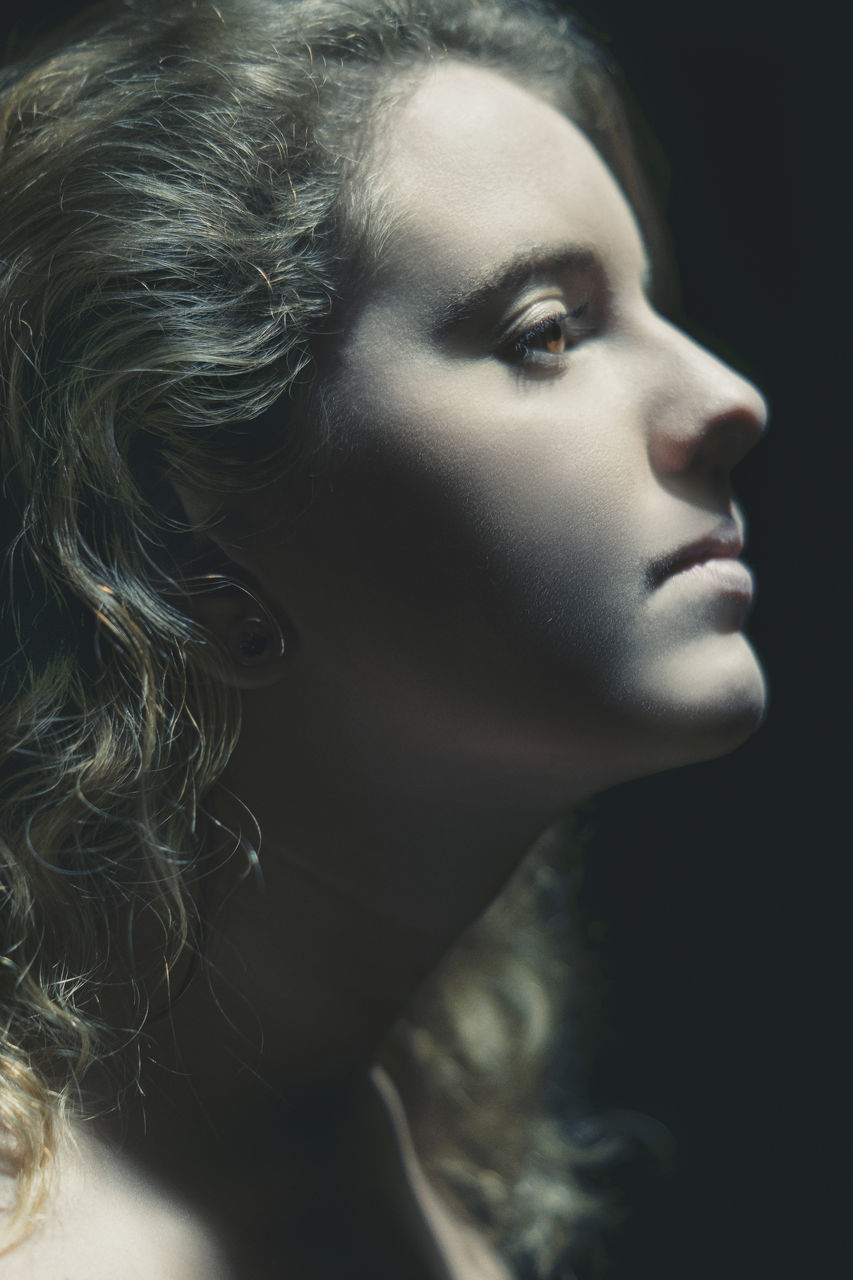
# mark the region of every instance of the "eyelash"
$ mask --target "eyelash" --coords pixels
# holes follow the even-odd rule
[[[537,359],[558,360],[564,357],[566,352],[533,351],[534,343],[556,325],[560,328],[562,339],[567,343],[590,330],[589,326],[581,330],[568,327],[570,322],[579,320],[588,310],[589,302],[585,302],[570,312],[562,310],[544,318],[508,344],[507,353],[509,360],[518,363],[531,363]]]

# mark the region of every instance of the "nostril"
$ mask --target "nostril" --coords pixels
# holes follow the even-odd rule
[[[760,441],[767,424],[766,407],[761,399],[762,408],[760,412],[745,408],[722,416],[716,421],[709,424],[703,439],[701,452],[711,455],[716,463],[731,468],[741,461]]]
[[[761,433],[742,420],[730,423],[724,448],[720,450],[722,458],[731,467],[737,464],[758,443]]]
[[[757,441],[746,429],[743,424],[737,423],[730,419],[725,419],[709,424],[705,431],[697,441],[688,468],[691,472],[700,471],[719,477],[728,477],[735,466],[743,459]]]
[[[751,451],[761,438],[763,428],[750,414],[726,413],[710,419],[691,430],[689,426],[679,430],[659,429],[655,434],[652,452],[654,463],[660,472],[674,474],[701,471],[725,477]]]
[[[760,440],[767,425],[769,410],[765,397],[751,381],[674,326],[665,323],[662,332],[668,359],[662,370],[667,386],[658,403],[651,438],[653,463],[660,472],[673,474],[701,469],[709,472],[728,471],[743,459]]]

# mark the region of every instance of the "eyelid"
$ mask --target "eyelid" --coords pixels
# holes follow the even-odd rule
[[[562,300],[553,299],[528,309],[524,316],[500,340],[496,348],[496,352],[511,363],[526,364],[545,361],[549,363],[563,359],[577,343],[572,343],[568,350],[560,353],[536,352],[529,349],[533,341],[555,324],[561,325],[567,342],[590,333],[594,327],[590,324],[579,326],[576,322],[589,312],[591,299],[587,299],[572,309]]]

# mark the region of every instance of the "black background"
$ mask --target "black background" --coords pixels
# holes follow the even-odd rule
[[[772,699],[764,728],[749,744],[725,759],[619,789],[601,800],[584,894],[605,1006],[591,1089],[600,1105],[635,1107],[664,1121],[676,1137],[676,1174],[637,1188],[638,1211],[620,1247],[619,1277],[790,1277],[837,1274],[848,1254],[833,1231],[833,1203],[850,1139],[839,1063],[849,1001],[841,976],[848,925],[848,873],[850,547],[849,267],[849,111],[839,6],[801,6],[797,12],[766,0],[644,0],[581,0],[577,8],[609,41],[672,167],[669,218],[680,265],[686,328],[755,379],[769,397],[773,418],[766,440],[739,468],[736,488],[750,520],[749,559],[758,573],[759,592],[749,629],[768,673]]]
[[[841,941],[849,933],[848,720],[850,457],[849,366],[848,71],[840,5],[812,4],[794,12],[768,0],[582,0],[575,8],[609,44],[670,163],[669,219],[680,265],[686,328],[760,383],[772,406],[772,425],[765,442],[739,469],[738,493],[750,518],[750,561],[757,570],[760,590],[749,629],[767,669],[773,697],[762,732],[729,758],[621,788],[599,801],[582,899],[602,1007],[589,1088],[597,1107],[635,1109],[661,1120],[675,1137],[676,1160],[671,1172],[639,1174],[629,1193],[636,1212],[615,1243],[611,1274],[620,1280],[823,1276],[847,1269],[831,1224],[849,1143],[844,1079],[837,1066],[849,1014]],[[25,30],[77,6],[28,6]]]

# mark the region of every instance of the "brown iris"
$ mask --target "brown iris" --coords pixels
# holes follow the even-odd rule
[[[545,331],[542,336],[545,348],[550,354],[563,354],[566,349],[566,339],[562,325],[558,320],[554,320]]]

